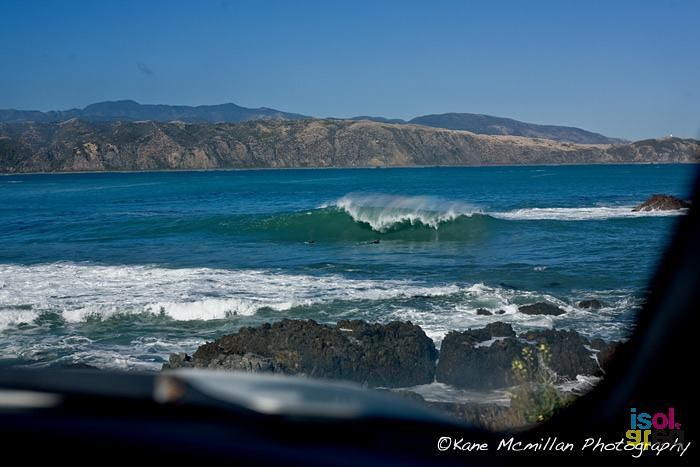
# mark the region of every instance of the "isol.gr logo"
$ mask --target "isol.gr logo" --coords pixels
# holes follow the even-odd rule
[[[668,438],[673,437],[682,439],[681,424],[677,422],[675,408],[671,407],[663,411],[652,414],[648,412],[640,412],[635,408],[630,408],[630,428],[626,433],[627,443],[634,446],[639,444],[643,444],[645,449],[649,447],[651,443],[657,441],[655,438]]]

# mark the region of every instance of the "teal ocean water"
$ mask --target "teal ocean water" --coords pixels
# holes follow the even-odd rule
[[[546,327],[571,328],[590,336],[618,339],[629,335],[647,282],[680,213],[632,213],[631,208],[655,192],[687,196],[697,167],[686,165],[368,169],[38,175],[0,176],[0,359],[3,363],[36,366],[84,363],[104,368],[157,369],[172,351],[192,351],[200,344],[239,327],[289,317],[331,322],[353,317],[373,321],[409,320],[422,326],[438,343],[447,331],[477,327],[502,319],[521,329]],[[546,299],[568,311],[559,317],[521,315],[516,307]],[[605,308],[593,312],[577,309],[576,302],[588,298],[601,299]],[[505,310],[503,315],[480,316],[476,309]]]

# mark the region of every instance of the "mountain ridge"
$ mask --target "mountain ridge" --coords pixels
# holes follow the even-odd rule
[[[494,136],[409,124],[392,124],[367,121],[320,119],[298,120],[259,120],[240,123],[126,122],[88,122],[76,118],[59,123],[0,123],[0,173],[230,169],[257,168],[454,166],[613,163],[700,163],[700,142],[692,139],[664,138],[617,145],[588,145],[516,136]]]
[[[610,137],[576,127],[557,125],[547,125],[528,123],[509,118],[481,114],[463,113],[445,113],[420,116],[412,119],[407,123],[419,124],[434,127],[457,130],[465,130],[480,134],[520,136],[551,139],[558,141],[566,141],[585,144],[621,144],[629,142],[623,139]]]
[[[0,122],[27,122],[32,121],[46,123],[55,123],[75,118],[91,121],[144,120],[152,120],[162,122],[178,120],[194,123],[207,122],[211,123],[222,122],[238,123],[244,121],[266,119],[282,119],[289,120],[311,118],[304,115],[281,111],[265,107],[255,108],[248,108],[232,103],[193,106],[158,104],[141,104],[133,100],[117,100],[93,103],[81,109],[76,108],[63,111],[51,111],[45,112],[8,109],[0,111]]]
[[[40,111],[8,109],[0,110],[0,122],[31,122],[56,123],[74,118],[90,121],[132,121],[151,120],[160,122],[181,121],[188,123],[239,123],[252,120],[288,120],[311,119],[316,117],[296,113],[286,112],[267,107],[249,108],[232,103],[193,106],[158,104],[141,104],[133,100],[117,100],[93,103],[81,109],[76,108],[62,111]],[[579,128],[567,126],[534,124],[503,117],[468,113],[446,113],[420,116],[407,120],[377,116],[358,116],[340,120],[366,120],[384,123],[405,124],[416,124],[438,128],[469,131],[477,134],[527,136],[586,144],[623,144],[629,142],[622,139],[609,137]]]

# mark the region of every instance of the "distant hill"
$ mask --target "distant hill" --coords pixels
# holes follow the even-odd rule
[[[82,109],[72,109],[64,111],[51,111],[47,112],[14,110],[0,110],[0,122],[40,122],[47,123],[64,121],[73,118],[79,118],[86,121],[131,121],[150,120],[162,122],[172,121],[195,122],[225,122],[234,123],[253,120],[274,119],[292,120],[310,118],[303,115],[285,112],[268,108],[247,108],[231,103],[216,105],[193,106],[141,104],[132,100],[120,100],[118,101],[108,101],[92,104]]]
[[[490,136],[409,124],[392,124],[364,121],[321,119],[291,120],[259,120],[240,123],[124,122],[86,122],[76,118],[59,123],[0,123],[0,173],[206,169],[237,168],[350,167],[387,167],[542,164],[630,163],[649,162],[661,163],[700,162],[700,142],[691,139],[667,138],[616,145],[588,145],[512,136]]]
[[[295,113],[290,113],[268,108],[247,108],[231,103],[216,105],[193,106],[141,104],[131,100],[101,102],[89,105],[85,108],[46,112],[8,109],[0,111],[0,122],[30,122],[53,123],[76,118],[86,121],[133,121],[150,120],[160,122],[180,121],[188,123],[237,123],[254,120],[290,120],[309,119],[313,117]],[[466,113],[448,113],[444,114],[420,116],[408,121],[377,116],[359,116],[346,119],[357,121],[364,120],[382,123],[405,124],[412,124],[456,130],[463,130],[486,135],[509,135],[548,139],[584,144],[622,144],[629,141],[610,137],[573,127],[533,124],[506,118]]]
[[[573,127],[550,125],[542,125],[523,122],[512,119],[479,114],[463,113],[444,113],[417,117],[409,121],[409,123],[447,129],[468,131],[479,134],[494,135],[507,135],[549,139],[560,141],[565,141],[583,144],[619,144],[628,142],[622,139],[612,138],[596,133]]]
[[[382,123],[390,123],[403,124],[408,123],[402,119],[397,119],[387,118],[379,116],[357,116],[349,118],[349,120],[353,120],[357,121],[364,120],[377,122]]]

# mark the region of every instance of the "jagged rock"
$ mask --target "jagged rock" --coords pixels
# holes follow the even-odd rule
[[[516,383],[512,369],[513,361],[523,359],[523,349],[530,348],[533,355],[544,355],[544,351],[540,349],[541,344],[545,345],[547,355],[544,361],[561,379],[573,379],[578,375],[599,375],[601,372],[590,343],[587,338],[574,331],[558,330],[541,330],[525,332],[516,337],[510,325],[498,322],[481,329],[448,333],[442,342],[435,380],[461,388],[481,390],[505,387]],[[601,340],[597,345],[607,349],[609,345]],[[539,364],[539,358],[534,361],[535,369]],[[602,358],[599,352],[598,360]]]
[[[521,306],[518,309],[519,312],[532,315],[560,315],[565,313],[565,311],[558,307],[549,303],[545,302],[537,302],[537,303]]]
[[[265,372],[306,375],[314,377],[352,380],[373,387],[397,388],[430,383],[435,380],[460,388],[482,390],[506,387],[517,383],[512,367],[515,360],[523,359],[523,349],[531,349],[531,355],[537,355],[544,343],[548,354],[546,364],[561,378],[573,379],[578,375],[599,375],[620,344],[616,342],[608,343],[600,339],[590,340],[574,331],[556,330],[540,330],[524,332],[517,336],[510,324],[497,321],[479,329],[448,333],[443,340],[439,360],[436,367],[437,352],[433,343],[419,327],[410,323],[394,322],[385,325],[356,321],[339,321],[336,326],[322,325],[312,321],[286,319],[274,324],[265,324],[256,328],[247,327],[199,347],[192,357],[184,353],[171,354],[169,362],[163,365],[164,369],[189,368],[208,368],[254,372]]]
[[[373,387],[402,387],[433,382],[437,353],[433,341],[427,337],[420,327],[410,323],[394,322],[384,325],[367,323],[363,321],[341,321],[334,327],[319,324],[312,320],[305,321],[285,319],[274,324],[265,324],[257,328],[245,327],[234,333],[200,346],[190,359],[174,353],[165,369],[188,366],[250,371],[277,372],[291,374],[301,374],[320,378],[343,379],[364,383]]]
[[[489,389],[507,386],[513,384],[512,363],[514,359],[520,357],[524,345],[515,338],[515,333],[510,325],[502,322],[492,323],[481,329],[458,332],[453,331],[447,334],[442,343],[436,374],[436,380],[461,388],[484,389]],[[479,345],[492,339],[497,339],[490,345]]]
[[[478,308],[476,311],[476,314],[479,315],[488,316],[492,315],[492,312],[486,309],[482,308]]]
[[[502,337],[515,337],[516,335],[510,324],[499,322],[489,323],[489,324],[482,328],[476,329],[470,329],[459,333],[462,337],[464,339],[474,344],[489,340],[493,338]]]
[[[443,340],[436,373],[436,380],[460,388],[483,390],[506,387],[515,383],[512,368],[513,360],[521,357],[522,349],[526,346],[513,337],[509,337],[494,341],[490,346],[479,346],[474,342],[472,337],[458,332],[450,332]]]
[[[602,302],[596,299],[588,299],[580,301],[577,305],[578,307],[582,309],[589,309],[596,310],[601,308],[604,306]]]
[[[588,339],[574,331],[568,330],[537,330],[523,333],[518,336],[537,345],[545,344],[549,353],[549,367],[560,376],[572,379],[579,375],[600,375],[600,369],[595,359],[592,351],[587,348],[591,345]]]
[[[677,210],[691,207],[689,203],[674,196],[659,194],[654,194],[642,203],[634,207],[631,211],[647,211],[670,210]]]

